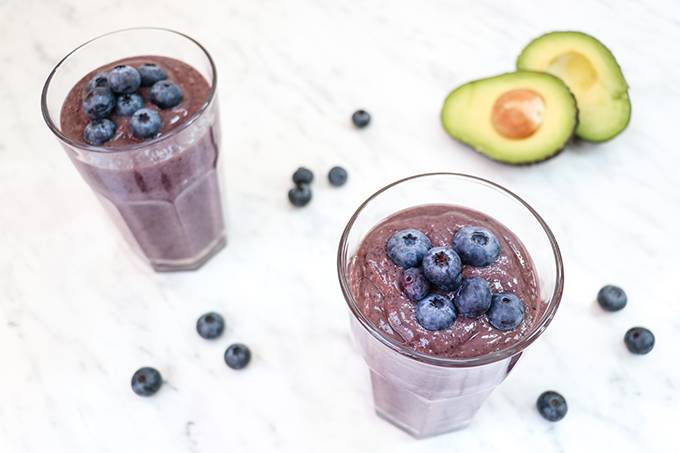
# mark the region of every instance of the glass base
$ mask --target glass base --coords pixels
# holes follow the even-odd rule
[[[218,238],[201,253],[197,256],[190,259],[178,260],[154,260],[150,262],[151,265],[156,272],[174,272],[198,270],[200,268],[225,247],[227,242],[224,235]]]
[[[402,383],[397,380],[384,377],[372,370],[371,377],[375,410],[379,416],[417,438],[425,438],[461,429],[469,425],[478,410],[493,388],[471,393],[466,393],[453,397],[445,397],[427,396],[407,390]]]
[[[415,430],[411,427],[402,423],[398,420],[389,416],[389,415],[382,412],[376,408],[375,412],[377,416],[386,421],[410,435],[416,439],[423,439],[456,431],[466,428],[469,425],[470,421],[466,422],[454,427],[449,427],[440,431],[424,433],[418,430]]]
[[[355,317],[350,316],[350,323],[354,339],[370,370],[374,409],[379,416],[417,438],[425,438],[461,429],[469,425],[485,400],[506,377],[511,364],[513,365],[519,356],[507,358],[490,364],[466,367],[440,367],[416,360],[396,352],[382,344],[361,325]]]

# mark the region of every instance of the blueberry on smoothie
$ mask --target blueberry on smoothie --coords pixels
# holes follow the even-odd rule
[[[100,145],[113,138],[116,130],[116,126],[114,122],[108,119],[100,119],[98,120],[94,120],[87,124],[83,132],[83,137],[86,142],[91,145]]]
[[[109,76],[107,72],[100,72],[95,75],[88,83],[88,91],[91,91],[97,88],[101,88],[110,89]]]
[[[354,112],[352,116],[352,121],[355,127],[360,128],[364,128],[370,123],[371,117],[369,113],[362,109],[361,109]]]
[[[82,106],[85,113],[92,119],[101,119],[107,117],[113,110],[115,103],[115,98],[112,92],[107,88],[96,88],[93,90],[89,91],[83,100]]]
[[[454,305],[447,297],[437,294],[433,294],[428,296],[419,302],[416,307],[416,318],[418,323],[427,330],[436,331],[447,329],[452,325],[456,318],[456,313]]]
[[[118,96],[116,101],[115,112],[117,115],[124,116],[130,116],[140,109],[144,107],[144,102],[143,98],[138,94],[134,93],[132,94],[123,94]]]
[[[495,328],[502,331],[508,331],[513,329],[520,325],[524,318],[525,309],[523,301],[513,293],[498,293],[492,297],[492,302],[487,314],[488,319],[490,324]]]
[[[402,274],[400,280],[400,286],[406,297],[413,301],[419,301],[425,297],[429,293],[430,285],[420,268],[408,268]]]
[[[623,289],[614,285],[607,285],[599,290],[597,297],[598,304],[606,311],[618,311],[624,308],[627,303],[627,296]]]
[[[492,232],[485,228],[477,226],[466,226],[458,231],[454,236],[453,241],[453,248],[459,255],[463,263],[469,265],[477,267],[484,267],[493,263],[498,258],[500,251],[500,245],[498,240]]]
[[[129,125],[134,136],[140,139],[145,139],[154,137],[161,129],[162,125],[160,117],[157,111],[147,108],[143,108],[136,111],[132,116],[130,120]]]
[[[430,239],[423,233],[416,229],[406,229],[397,232],[391,236],[387,243],[387,255],[395,264],[406,269],[419,266],[425,255],[432,246]]]
[[[560,394],[554,391],[546,391],[539,396],[536,403],[537,408],[542,417],[549,421],[554,422],[561,420],[566,414],[568,410],[566,399]]]
[[[655,344],[655,338],[653,334],[649,329],[642,327],[633,327],[627,331],[624,337],[624,342],[627,348],[631,353],[641,355],[649,353],[653,348]]]
[[[132,389],[137,395],[146,397],[155,394],[160,388],[162,384],[162,378],[160,373],[156,369],[149,367],[144,367],[137,370],[133,375],[131,382]]]
[[[127,65],[117,65],[109,73],[109,77],[108,77],[110,85],[112,91],[118,94],[128,94],[133,93],[138,90],[141,84],[141,77],[138,71],[134,67]]]
[[[137,67],[137,71],[138,71],[141,77],[141,86],[151,86],[157,82],[166,79],[167,75],[163,69],[158,65],[154,63],[145,63]]]
[[[251,357],[251,353],[249,348],[243,344],[237,343],[233,344],[226,349],[224,356],[225,363],[231,368],[237,370],[245,368],[249,364]]]
[[[223,333],[225,326],[224,318],[219,314],[214,312],[209,312],[199,317],[196,324],[197,333],[204,339],[214,339],[219,337]]]
[[[454,250],[446,247],[436,247],[429,250],[423,259],[423,271],[426,278],[433,284],[442,290],[449,291],[456,289],[461,283],[462,264],[460,258]]]
[[[312,197],[312,192],[310,187],[306,184],[302,184],[293,188],[289,190],[288,195],[289,200],[292,205],[296,207],[304,207],[311,201]]]
[[[484,279],[480,277],[471,277],[463,279],[462,283],[455,295],[453,301],[458,313],[462,316],[470,318],[475,318],[481,316],[489,310],[492,301],[492,297],[488,282]]]
[[[183,94],[181,88],[173,82],[165,80],[156,82],[151,88],[150,95],[151,101],[162,109],[168,109],[177,106],[183,100]]]
[[[292,179],[294,184],[298,185],[307,184],[311,184],[314,178],[314,175],[312,171],[305,167],[299,167],[293,174]]]
[[[344,185],[348,178],[348,174],[344,167],[336,166],[331,168],[328,174],[328,179],[331,185],[335,187],[339,187]]]

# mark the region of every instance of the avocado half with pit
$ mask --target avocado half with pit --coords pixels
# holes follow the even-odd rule
[[[628,94],[628,85],[616,60],[611,51],[595,38],[582,32],[568,32],[550,32],[535,39],[524,48],[517,60],[517,69],[547,72],[560,78],[566,83],[576,98],[579,110],[579,123],[575,134],[586,141],[601,142],[613,138],[626,128],[630,120],[631,106]]]
[[[448,134],[490,158],[509,164],[527,164],[543,161],[558,154],[572,137],[577,124],[577,110],[576,101],[566,85],[558,78],[546,73],[527,71],[519,71],[469,82],[453,90],[445,100],[441,112],[441,122]]]

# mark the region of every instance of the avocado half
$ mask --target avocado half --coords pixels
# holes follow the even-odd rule
[[[579,111],[579,124],[575,132],[578,137],[587,141],[600,142],[613,138],[626,128],[630,120],[631,106],[628,94],[628,86],[619,65],[610,50],[595,38],[582,32],[565,31],[545,34],[535,39],[524,48],[517,60],[517,69],[547,72],[560,78],[567,84],[577,100]]]
[[[572,136],[577,125],[578,112],[575,99],[565,84],[558,78],[546,73],[527,71],[519,71],[473,81],[460,86],[452,91],[445,100],[441,112],[441,120],[443,127],[449,135],[492,159],[511,164],[528,164],[542,161],[557,155],[565,146]]]

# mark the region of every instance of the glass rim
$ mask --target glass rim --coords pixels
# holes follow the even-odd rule
[[[342,234],[339,245],[337,257],[337,268],[340,285],[346,302],[352,314],[369,333],[384,345],[396,352],[415,360],[437,366],[452,367],[468,367],[486,365],[508,358],[520,353],[536,340],[551,322],[560,303],[564,287],[564,272],[561,252],[552,232],[544,220],[527,202],[511,191],[498,184],[483,178],[462,173],[446,172],[434,172],[415,175],[398,180],[383,187],[369,197],[361,204],[350,218]],[[555,287],[550,298],[545,312],[539,322],[529,334],[511,347],[476,357],[462,358],[452,358],[440,357],[416,351],[393,339],[382,334],[367,318],[359,308],[350,287],[344,266],[348,260],[346,249],[348,238],[356,220],[368,204],[384,192],[402,183],[417,179],[432,176],[450,176],[481,184],[499,191],[523,205],[532,216],[536,219],[546,235],[551,246],[555,262],[556,278]]]
[[[94,37],[79,45],[65,55],[54,67],[50,72],[43,86],[41,97],[41,109],[43,118],[49,128],[62,142],[79,149],[97,153],[113,154],[141,149],[173,137],[194,123],[205,111],[214,99],[217,85],[217,70],[212,56],[202,44],[188,35],[172,29],[160,27],[146,27],[132,27],[111,31]],[[208,59],[212,73],[210,89],[206,100],[194,114],[183,123],[166,134],[151,140],[113,149],[102,146],[92,145],[82,142],[77,142],[66,136],[54,122],[47,106],[47,97],[52,79],[63,64],[79,50],[103,38],[113,35],[132,31],[155,31],[171,33],[187,39],[199,48]]]

